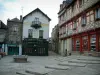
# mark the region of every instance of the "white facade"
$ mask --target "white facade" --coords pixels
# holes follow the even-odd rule
[[[46,16],[42,15],[44,14],[38,11],[36,11],[32,13],[27,16],[26,17],[23,21],[23,38],[28,38],[28,30],[31,29],[32,29],[32,34],[33,38],[39,38],[39,30],[43,30],[43,37],[44,39],[48,39],[49,37],[49,23],[50,21]],[[31,27],[32,23],[32,20],[33,22],[35,18],[39,18],[39,20],[41,23],[41,28],[36,29]]]

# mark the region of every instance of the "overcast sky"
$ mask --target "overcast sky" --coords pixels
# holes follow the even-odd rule
[[[19,16],[22,15],[22,10],[21,10],[23,6],[23,16],[24,16],[30,12],[38,7],[39,8],[52,19],[50,23],[50,31],[49,36],[51,36],[51,32],[53,27],[58,23],[58,15],[57,14],[59,10],[59,6],[62,2],[64,0],[0,0],[0,20],[1,20],[6,24],[8,18],[12,19],[13,18],[17,17],[17,18],[21,17]]]

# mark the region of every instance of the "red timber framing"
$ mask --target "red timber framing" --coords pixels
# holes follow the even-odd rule
[[[69,20],[62,24],[60,27],[61,28],[67,24],[71,22],[76,19],[77,19],[81,16],[87,13],[88,12],[92,11],[93,9],[93,13],[89,14],[90,15],[86,15],[86,17],[91,16],[93,14],[94,14],[94,20],[95,18],[95,10],[96,8],[100,8],[100,0],[98,3],[94,5],[80,13],[73,17]],[[79,1],[80,0],[76,0],[78,1]],[[79,3],[80,2],[78,2],[78,3]],[[89,20],[90,20],[90,19],[89,18]]]
[[[91,40],[94,39],[93,36],[96,36],[95,40],[96,38],[96,42],[94,44],[96,48],[96,49],[93,51],[100,52],[100,27],[99,29],[93,30],[86,32],[80,34],[74,35],[70,38],[72,38],[72,47],[73,51],[78,51],[76,47],[77,45],[76,44],[78,43],[76,43],[78,39],[79,41],[80,46],[79,51],[82,52],[87,51],[91,51],[92,50],[91,45]]]

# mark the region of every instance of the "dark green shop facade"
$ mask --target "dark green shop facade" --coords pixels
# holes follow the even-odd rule
[[[37,38],[38,39],[34,38],[25,38],[23,41],[23,43],[22,54],[25,55],[40,56],[47,56],[48,54],[48,41],[45,40],[47,39],[43,39]]]
[[[15,44],[10,44],[6,45],[8,46],[8,55],[19,55],[19,46]]]

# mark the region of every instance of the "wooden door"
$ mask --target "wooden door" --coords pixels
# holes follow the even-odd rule
[[[82,36],[82,51],[88,51],[88,36],[84,36],[83,38]]]
[[[76,41],[76,51],[80,51],[80,38],[77,38]]]
[[[100,34],[99,36],[99,53],[100,51]]]

